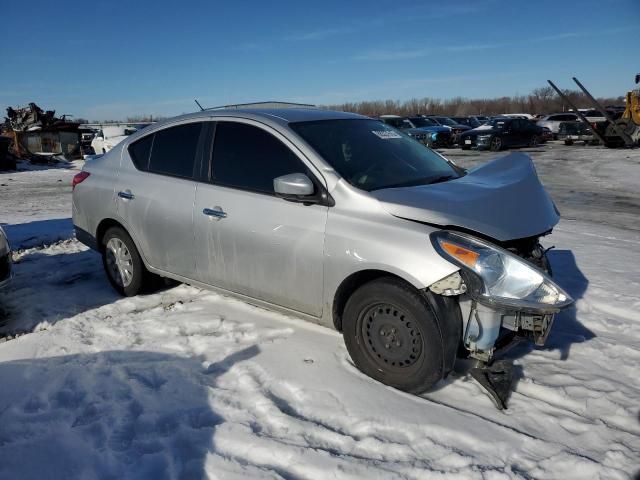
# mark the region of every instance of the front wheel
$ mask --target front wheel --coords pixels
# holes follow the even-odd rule
[[[490,146],[490,150],[493,151],[500,151],[502,148],[502,141],[500,137],[494,137],[491,139]]]
[[[119,227],[112,227],[105,234],[103,241],[103,265],[109,281],[115,290],[123,296],[134,296],[150,287],[152,283],[152,275],[146,268],[133,241],[126,231]]]
[[[398,279],[390,278],[382,278],[367,283],[354,292],[346,304],[343,316],[343,336],[348,351],[356,366],[367,375],[387,385],[412,393],[420,393],[429,389],[444,377],[444,352],[442,339],[435,312],[431,305],[419,291]]]

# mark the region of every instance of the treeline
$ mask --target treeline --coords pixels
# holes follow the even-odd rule
[[[376,116],[386,114],[393,114],[407,116],[418,114],[433,114],[457,116],[477,115],[496,115],[510,113],[546,114],[569,111],[571,107],[550,87],[542,87],[533,90],[530,94],[506,97],[479,99],[470,99],[462,97],[457,97],[449,99],[425,98],[402,101],[396,100],[385,100],[354,102],[326,106],[327,109],[353,112],[369,116]],[[585,95],[580,91],[566,90],[562,92],[579,108],[591,108],[592,106]],[[603,106],[616,105],[624,105],[624,96],[607,98],[597,98]]]

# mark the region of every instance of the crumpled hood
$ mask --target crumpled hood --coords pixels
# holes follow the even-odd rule
[[[534,236],[547,232],[558,223],[560,216],[551,199],[538,179],[533,163],[528,155],[521,153],[512,153],[469,171],[464,177],[436,184],[376,190],[369,193],[381,202],[384,209],[395,216],[445,227],[459,227],[477,232],[500,241],[504,241]]]

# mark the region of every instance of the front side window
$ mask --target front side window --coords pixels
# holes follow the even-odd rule
[[[376,120],[362,119],[351,119],[347,120],[328,120],[291,123],[290,127],[296,132],[320,154],[344,179],[357,188],[367,191],[387,188],[428,184],[459,177],[459,173],[446,161],[430,149],[407,136]]]
[[[151,153],[149,164],[149,171],[156,173],[188,178],[193,178],[198,143],[203,124],[199,122],[186,124],[168,128],[158,131],[154,135],[153,146]]]
[[[446,117],[435,117],[438,122],[443,125],[450,126],[455,126],[456,124],[455,122],[450,119]]]
[[[212,179],[214,183],[258,192],[274,194],[273,180],[278,177],[293,173],[307,173],[308,169],[288,147],[270,133],[257,127],[235,122],[219,122],[216,127],[214,143],[212,170]]]
[[[419,128],[422,127],[427,127],[438,126],[438,123],[428,118],[424,117],[413,117],[409,120]]]

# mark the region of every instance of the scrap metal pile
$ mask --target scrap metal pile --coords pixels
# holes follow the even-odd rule
[[[60,118],[56,117],[54,109],[45,111],[34,103],[29,103],[27,107],[21,108],[8,107],[4,123],[0,124],[0,129],[3,136],[11,145],[4,154],[1,168],[8,169],[15,165],[15,159],[27,159],[33,163],[46,163],[57,162],[60,155],[69,158],[78,158],[80,150],[80,133],[78,129],[79,123],[66,120],[65,114]]]
[[[67,130],[74,127],[77,128],[77,123],[67,121],[64,115],[60,118],[55,117],[55,110],[44,111],[34,103],[30,103],[27,107],[15,109],[11,107],[7,107],[7,117],[5,117],[5,128],[18,132],[33,131],[44,129],[51,130],[55,130],[62,129]]]

